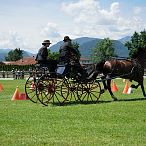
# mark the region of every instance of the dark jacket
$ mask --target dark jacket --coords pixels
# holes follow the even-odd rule
[[[40,61],[47,60],[48,54],[48,52],[47,47],[43,46],[39,49],[39,50],[36,57],[36,61]]]
[[[62,63],[62,61],[65,62],[70,62],[70,61],[72,58],[74,61],[73,56],[77,56],[76,57],[78,56],[78,52],[72,47],[71,41],[66,41],[68,42],[64,42],[62,46],[61,46],[59,51],[60,55],[59,59]]]

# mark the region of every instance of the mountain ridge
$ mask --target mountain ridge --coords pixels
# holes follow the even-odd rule
[[[79,37],[81,38],[77,38],[72,40],[73,42],[77,42],[79,45],[79,50],[81,53],[81,57],[86,58],[90,58],[90,56],[92,52],[92,51],[96,46],[96,44],[102,40],[104,40],[99,38],[85,37]],[[120,57],[127,57],[129,56],[129,52],[128,48],[124,46],[124,43],[128,41],[130,41],[130,36],[125,36],[127,37],[124,37],[120,39],[116,40],[112,40],[113,42],[113,46],[115,49],[115,53]],[[7,48],[5,49],[0,49],[0,61],[5,61],[5,57],[6,57],[9,51],[14,50],[12,49]],[[51,52],[58,52],[62,43],[64,42],[62,41],[60,41],[50,47]],[[33,54],[27,51],[23,50],[23,57],[29,57],[36,56],[36,54]]]
[[[90,56],[92,52],[92,51],[96,46],[96,44],[102,40],[104,39],[97,38],[84,37],[78,38],[77,38],[71,41],[79,43],[80,47],[79,45],[79,50],[81,53],[81,57],[90,58]],[[114,49],[115,47],[115,54],[116,52],[117,56],[122,57],[127,57],[129,56],[129,52],[128,48],[124,46],[124,44],[125,42],[130,40],[129,38],[131,37],[127,36],[118,40],[112,40],[113,44]],[[56,52],[60,50],[59,49],[61,45],[64,42],[62,41],[59,42],[50,47],[50,49],[52,52]]]

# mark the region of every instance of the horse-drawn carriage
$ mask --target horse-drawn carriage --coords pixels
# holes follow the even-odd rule
[[[92,80],[90,77],[94,70],[95,70],[94,65],[91,65],[87,67],[84,67],[80,66],[82,69],[82,73],[79,72],[77,68],[79,68],[78,64],[74,63],[76,62],[71,61],[68,65],[64,65],[58,64],[55,72],[51,72],[49,71],[49,67],[45,64],[40,66],[39,64],[36,65],[26,82],[25,87],[25,91],[27,96],[31,101],[35,103],[39,102],[46,106],[50,103],[57,103],[62,104],[66,102],[76,101],[85,102],[97,102],[100,97],[101,93],[101,87],[98,80]]]
[[[32,72],[25,85],[25,91],[27,96],[31,101],[35,102],[40,101],[42,104],[47,105],[51,102],[52,103],[64,103],[70,101],[76,101],[87,102],[91,101],[93,102],[97,102],[101,95],[107,88],[113,100],[117,100],[117,99],[112,92],[111,87],[111,80],[117,77],[123,78],[136,81],[139,85],[131,85],[132,88],[137,88],[141,85],[142,92],[144,97],[146,97],[144,86],[144,78],[143,80],[144,72],[144,66],[145,50],[141,48],[137,53],[136,57],[130,60],[128,59],[113,59],[101,62],[95,65],[96,67],[91,66],[80,69],[82,67],[74,62],[70,61],[67,65],[58,65],[56,71],[50,73],[48,66],[44,66],[38,67]],[[100,73],[104,74],[100,79],[96,77]],[[100,80],[105,88],[101,89]]]

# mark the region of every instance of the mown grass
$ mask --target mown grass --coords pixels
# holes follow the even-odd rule
[[[35,104],[28,100],[24,101],[11,101],[12,96],[17,86],[19,86],[19,91],[24,93],[24,88],[25,80],[4,81],[0,81],[3,86],[4,90],[0,94],[0,145],[5,146],[46,146],[55,145],[62,146],[93,145],[102,146],[106,145],[111,146],[142,146],[146,145],[146,100],[142,100],[143,96],[140,88],[134,91],[134,93],[129,95],[125,94],[121,94],[125,85],[120,79],[116,79],[116,84],[119,90],[115,95],[118,97],[119,101],[113,102],[108,92],[105,92],[101,97],[99,103],[95,104],[83,104],[79,103],[73,104],[67,104],[63,106],[58,106],[50,104],[46,107],[41,104]]]

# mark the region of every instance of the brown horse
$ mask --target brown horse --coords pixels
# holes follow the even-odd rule
[[[136,53],[132,59],[112,59],[107,61],[103,61],[97,64],[96,66],[96,70],[93,75],[92,78],[96,78],[99,73],[103,73],[102,79],[104,87],[104,92],[107,88],[110,94],[113,99],[113,100],[117,100],[117,99],[114,95],[111,89],[111,80],[118,77],[126,79],[128,79],[131,81],[133,80],[137,82],[139,84],[137,85],[131,85],[132,88],[136,88],[136,90],[139,86],[140,84],[143,94],[145,98],[146,96],[144,88],[143,80],[144,72],[144,60],[146,56],[145,49],[139,49],[137,53]]]

